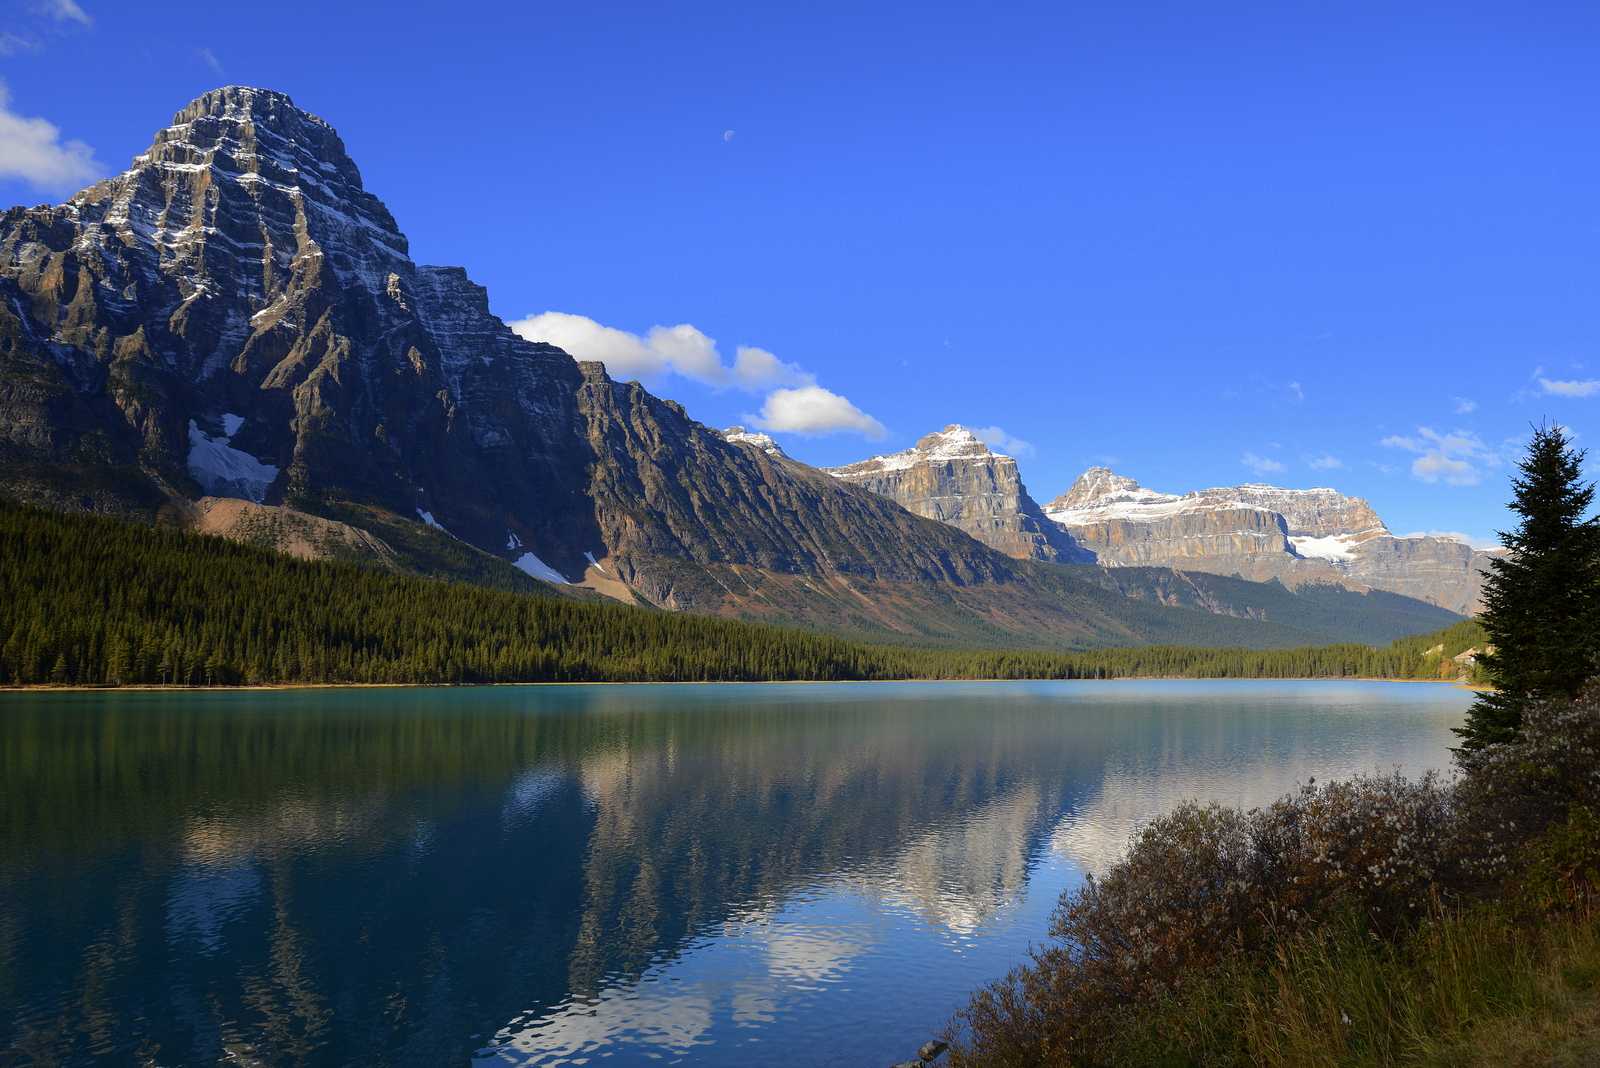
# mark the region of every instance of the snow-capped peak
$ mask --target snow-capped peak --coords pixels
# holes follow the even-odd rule
[[[1008,456],[994,452],[971,430],[959,424],[949,424],[944,429],[920,438],[915,446],[896,453],[880,455],[840,468],[830,469],[829,473],[839,477],[877,472],[904,471],[923,463],[938,463],[995,459],[1010,460]]]

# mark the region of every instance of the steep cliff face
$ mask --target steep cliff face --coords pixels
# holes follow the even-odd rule
[[[1369,587],[1417,598],[1461,614],[1477,611],[1488,555],[1446,538],[1395,538],[1367,502],[1327,488],[1296,490],[1260,484],[1213,488],[1180,495],[1152,491],[1104,468],[1092,468],[1044,510],[1105,566],[1163,565],[1257,580],[1277,579],[1290,585],[1337,582],[1359,589]]]
[[[1057,526],[1048,521],[1023,486],[1014,458],[993,452],[968,429],[954,424],[919,440],[911,449],[828,470],[833,477],[887,498],[914,513],[955,527],[1013,558],[1085,563],[1091,559]]]

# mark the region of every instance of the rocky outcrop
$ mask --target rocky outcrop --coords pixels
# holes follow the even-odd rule
[[[1395,538],[1367,502],[1327,488],[1297,490],[1257,484],[1207,489],[1180,495],[1152,491],[1105,468],[1091,468],[1066,492],[1046,506],[1046,514],[1065,529],[1105,567],[1164,565],[1261,581],[1275,578],[1289,585],[1338,582],[1355,589],[1380,589],[1423,600],[1457,613],[1470,614],[1480,607],[1482,572],[1491,556],[1456,541],[1431,537]]]
[[[750,431],[740,424],[722,430],[723,439],[731,443],[751,445],[770,455],[788,458],[786,454],[778,443],[767,433]]]
[[[834,477],[890,499],[911,512],[955,527],[1013,558],[1085,563],[1091,560],[1059,527],[1048,521],[1022,484],[1014,458],[995,453],[967,428],[954,424],[919,440],[913,448],[827,470]]]

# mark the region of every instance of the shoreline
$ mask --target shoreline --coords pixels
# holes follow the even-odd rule
[[[1222,677],[1171,675],[1134,675],[1105,678],[942,678],[842,679],[547,681],[462,683],[418,682],[380,683],[273,683],[230,686],[226,685],[185,686],[172,684],[98,685],[74,684],[63,685],[37,684],[0,686],[0,694],[153,692],[160,693],[202,692],[207,693],[318,690],[397,689],[442,689],[455,690],[534,687],[611,686],[675,686],[842,685],[926,683],[1063,683],[1096,682],[1104,683],[1161,681],[1184,682],[1373,682],[1444,685],[1476,692],[1489,692],[1493,687],[1454,680],[1360,676],[1254,676]]]

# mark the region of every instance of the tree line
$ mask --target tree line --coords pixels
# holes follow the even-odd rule
[[[868,644],[803,630],[560,597],[531,595],[380,571],[347,563],[306,561],[214,537],[94,516],[61,514],[0,500],[0,685],[464,684],[522,682],[963,679],[1061,679],[1172,676],[1203,678],[1377,677],[1416,678],[1455,677],[1452,656],[1484,640],[1474,622],[1377,648],[1355,644],[1282,650],[1216,649],[1170,646],[1064,651],[927,649]]]

